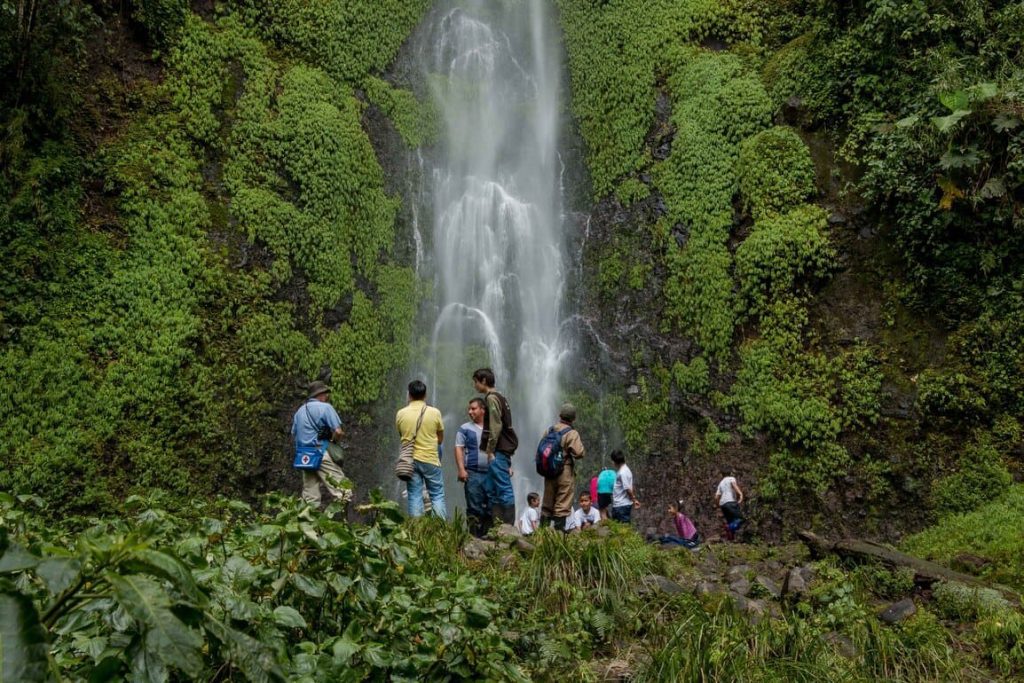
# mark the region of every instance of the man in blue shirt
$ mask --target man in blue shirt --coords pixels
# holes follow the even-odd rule
[[[320,380],[310,383],[307,401],[297,410],[293,418],[291,433],[295,447],[322,444],[326,449],[319,470],[302,470],[302,499],[313,506],[319,507],[321,502],[320,482],[324,484],[332,497],[346,504],[350,501],[352,494],[350,484],[340,466],[340,448],[331,442],[339,442],[343,434],[340,418],[328,401],[331,389]]]
[[[484,401],[479,398],[474,398],[469,401],[468,412],[470,421],[463,424],[456,433],[455,454],[459,481],[463,482],[466,502],[467,514],[471,532],[481,538],[488,530],[491,519],[487,488],[489,461],[486,453],[481,450],[481,441],[485,411]]]

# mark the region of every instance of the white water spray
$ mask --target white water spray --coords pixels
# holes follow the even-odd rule
[[[420,52],[425,75],[444,124],[433,171],[427,175],[434,214],[432,265],[438,306],[432,333],[428,379],[434,403],[443,410],[448,435],[444,467],[449,498],[461,500],[452,454],[455,430],[466,419],[465,406],[474,394],[470,375],[476,367],[490,365],[496,372],[498,389],[509,398],[520,445],[513,462],[517,504],[521,509],[528,491],[541,490],[542,482],[533,469],[533,451],[543,429],[554,421],[560,401],[559,373],[571,347],[562,324],[565,278],[561,162],[558,152],[561,52],[547,0],[452,0],[435,13]]]

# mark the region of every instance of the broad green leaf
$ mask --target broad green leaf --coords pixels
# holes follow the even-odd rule
[[[333,645],[332,652],[335,663],[344,666],[348,666],[352,658],[360,649],[360,645],[349,639],[346,635],[336,641]]]
[[[996,198],[1004,196],[1006,193],[1006,188],[1003,180],[999,177],[991,177],[979,191],[979,195],[984,198]]]
[[[0,559],[0,574],[15,573],[36,567],[39,563],[40,559],[26,550],[17,543],[11,543]]]
[[[325,582],[319,580],[315,580],[300,574],[293,574],[292,581],[297,589],[313,598],[320,598],[324,595],[326,588]]]
[[[969,94],[972,102],[983,102],[992,98],[998,94],[998,86],[994,83],[986,82],[974,85],[969,88]]]
[[[969,98],[967,92],[963,90],[958,90],[939,94],[939,100],[946,108],[953,112],[960,110],[965,110],[969,105]]]
[[[914,125],[919,121],[919,117],[916,115],[910,115],[899,120],[894,124],[898,128],[906,128],[910,127]]]
[[[953,128],[960,120],[972,113],[972,110],[959,109],[947,116],[930,118],[933,125],[941,132],[946,132]]]
[[[152,579],[137,575],[121,576],[109,571],[104,575],[113,588],[118,602],[128,613],[145,627],[144,646],[147,651],[156,655],[166,664],[194,677],[200,674],[203,667],[199,649],[202,645],[202,639],[175,616],[170,610],[170,599],[161,586]]]
[[[71,586],[81,571],[81,562],[76,558],[51,558],[41,561],[36,568],[36,574],[43,580],[51,594],[56,595]]]
[[[246,677],[254,683],[275,683],[286,679],[277,662],[273,650],[249,635],[225,625],[207,616],[204,626],[210,635],[220,642],[227,660],[239,668]]]
[[[188,568],[178,559],[164,552],[147,549],[142,549],[132,553],[121,565],[128,571],[135,573],[145,572],[168,580],[184,595],[198,605],[206,604],[206,597],[200,590]]]
[[[277,623],[286,627],[295,628],[306,628],[307,624],[301,614],[296,610],[289,606],[278,606],[274,611],[274,618]]]
[[[47,634],[40,621],[39,615],[30,599],[6,581],[0,588],[0,658],[3,662],[0,666],[0,683],[30,683],[49,680]]]
[[[993,120],[993,126],[997,132],[1003,133],[1016,128],[1022,123],[1019,118],[1002,114],[997,116]]]

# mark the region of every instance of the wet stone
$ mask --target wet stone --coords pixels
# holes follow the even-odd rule
[[[755,580],[756,585],[760,586],[764,591],[774,599],[778,599],[782,593],[775,581],[765,576],[758,576]]]
[[[807,588],[806,583],[799,568],[792,568],[787,574],[782,589],[782,594],[792,596],[798,596],[804,594]]]
[[[751,583],[745,578],[740,578],[730,583],[730,590],[740,595],[745,596],[749,594],[751,589]]]
[[[643,585],[650,590],[670,595],[674,595],[686,592],[685,588],[664,576],[651,574],[645,577],[642,581]]]
[[[912,616],[916,613],[916,606],[911,598],[906,598],[892,604],[878,613],[878,618],[886,624],[896,624]]]

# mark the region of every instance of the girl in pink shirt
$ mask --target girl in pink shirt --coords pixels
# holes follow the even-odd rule
[[[669,544],[682,545],[689,548],[694,548],[698,546],[700,541],[699,535],[692,521],[682,512],[683,503],[681,500],[669,505],[667,510],[673,521],[676,533],[662,536],[659,541],[663,544]]]

